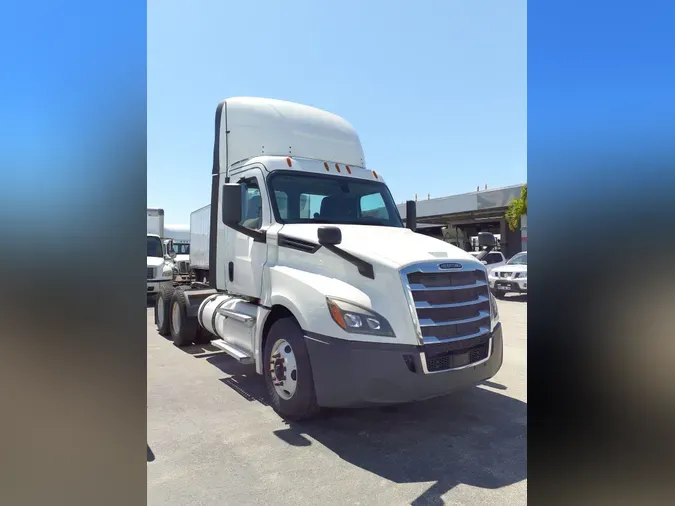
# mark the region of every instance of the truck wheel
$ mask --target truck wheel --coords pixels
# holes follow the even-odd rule
[[[271,405],[276,412],[287,419],[294,420],[307,419],[317,414],[319,410],[316,400],[311,364],[301,329],[293,318],[288,317],[277,320],[272,326],[267,336],[264,352],[263,372]]]
[[[159,334],[163,336],[167,336],[170,334],[169,321],[169,311],[170,303],[172,299],[174,291],[174,287],[167,287],[161,286],[155,300],[155,323]]]
[[[174,292],[171,300],[170,313],[168,313],[170,324],[170,330],[174,345],[180,347],[184,347],[192,344],[197,339],[198,323],[196,317],[190,318],[187,317],[187,300],[183,289],[174,290]]]

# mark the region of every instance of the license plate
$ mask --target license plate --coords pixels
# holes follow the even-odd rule
[[[511,288],[511,284],[509,283],[497,283],[495,288],[507,290]]]

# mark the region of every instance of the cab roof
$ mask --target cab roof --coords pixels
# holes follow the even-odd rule
[[[250,97],[234,97],[222,101],[218,107],[216,130],[219,172],[224,173],[226,168],[244,160],[262,156],[279,156],[311,159],[365,168],[365,158],[359,137],[352,125],[339,116],[314,107],[281,100]]]

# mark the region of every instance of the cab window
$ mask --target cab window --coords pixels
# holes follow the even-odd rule
[[[259,186],[255,178],[247,179],[242,182],[245,185],[246,191],[243,207],[242,219],[240,225],[250,229],[259,229],[262,225],[262,201]]]

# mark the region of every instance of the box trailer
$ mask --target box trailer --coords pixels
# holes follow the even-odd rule
[[[165,229],[164,228],[164,209],[159,209],[147,208],[147,234],[159,236],[160,238],[164,238]]]
[[[192,212],[190,218],[190,267],[196,280],[201,282],[208,283],[209,278],[210,220],[211,205],[208,205]]]

